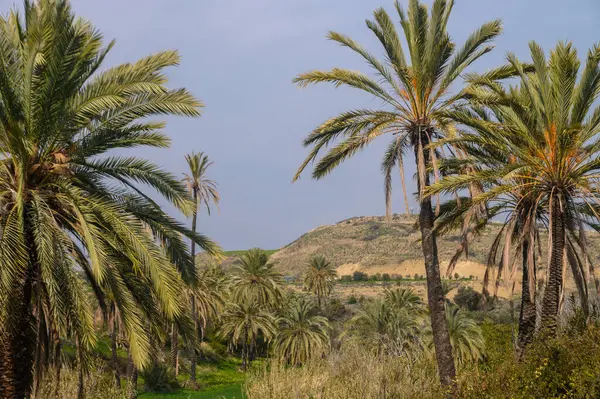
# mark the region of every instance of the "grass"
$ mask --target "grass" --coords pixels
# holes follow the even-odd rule
[[[198,383],[202,389],[197,391],[186,389],[171,393],[145,393],[138,395],[139,398],[146,399],[210,399],[214,398],[237,399],[243,399],[242,386],[247,376],[239,370],[240,361],[237,359],[231,359],[210,365],[200,364],[197,369]],[[190,376],[180,375],[178,379],[184,384]]]
[[[165,394],[153,393],[145,393],[138,396],[138,398],[147,399],[222,399],[220,398],[229,399],[240,399],[245,398],[242,392],[242,383],[235,383],[233,384],[225,385],[214,387],[199,391],[183,390],[177,392]]]
[[[225,251],[223,252],[225,256],[240,256],[247,252],[249,250],[231,250],[229,251]],[[269,255],[271,255],[278,251],[278,249],[273,249],[269,250],[263,250]]]

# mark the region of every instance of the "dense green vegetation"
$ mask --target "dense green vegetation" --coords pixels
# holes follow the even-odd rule
[[[76,18],[67,0],[38,0],[0,18],[0,398],[249,398],[600,398],[600,317],[597,309],[600,280],[595,275],[592,230],[600,230],[600,105],[600,45],[591,48],[582,62],[571,42],[559,42],[548,56],[536,42],[530,43],[530,61],[521,61],[509,52],[505,64],[481,74],[467,73],[467,67],[492,50],[491,43],[502,30],[500,21],[485,23],[458,47],[447,31],[454,1],[434,0],[430,9],[418,0],[409,0],[406,9],[396,0],[394,18],[380,7],[366,24],[384,50],[380,60],[345,34],[330,32],[328,38],[358,54],[374,70],[376,77],[341,68],[303,73],[293,80],[301,86],[324,82],[356,88],[379,100],[380,108],[350,110],[321,123],[303,142],[312,149],[293,180],[314,160],[313,178],[321,179],[381,135],[391,138],[381,164],[386,204],[391,204],[391,171],[399,166],[405,204],[404,157],[414,152],[419,205],[418,219],[388,215],[385,224],[370,218],[345,220],[337,231],[319,228],[278,252],[259,249],[226,252],[198,230],[200,214],[209,216],[220,200],[217,182],[209,178],[213,163],[204,152],[185,156],[188,169],[183,181],[147,160],[119,155],[123,149],[170,146],[160,116],[199,117],[202,104],[185,89],[169,89],[165,69],[180,63],[176,51],[163,52],[107,69],[103,63],[114,42],[104,45],[102,36],[89,22]],[[337,269],[359,255],[374,265],[423,258],[425,274],[353,271],[340,277]],[[472,288],[474,276],[460,276],[455,268],[460,257],[474,251],[486,267],[481,293]],[[381,286],[381,292],[339,299],[336,290],[368,284]],[[190,228],[159,207],[151,192],[191,219]],[[344,243],[325,252],[305,244],[329,240],[337,233]],[[275,262],[293,256],[293,275],[284,275]],[[451,252],[443,277],[439,256]],[[420,280],[426,283],[424,296],[416,291]],[[497,293],[504,286],[510,292],[503,300]],[[438,245],[438,235],[454,246]],[[412,248],[395,249],[401,240]],[[567,272],[573,284],[567,290]]]

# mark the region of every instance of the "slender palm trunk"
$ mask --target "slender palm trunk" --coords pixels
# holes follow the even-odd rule
[[[77,337],[76,342],[77,361],[78,373],[78,390],[77,399],[84,399],[84,373],[83,350],[79,340]]]
[[[176,376],[178,376],[179,366],[178,340],[178,330],[177,325],[174,321],[172,324],[171,341],[171,358],[172,366],[174,370]]]
[[[190,378],[193,384],[196,384],[196,376],[197,354],[196,349],[197,343],[195,338],[192,342],[193,347],[191,351],[191,374]],[[192,218],[192,232],[195,233],[197,228],[197,212],[199,205],[198,189],[193,189],[193,197],[195,206]],[[193,318],[194,322],[195,334],[196,339],[199,335],[199,322],[196,307],[196,303],[195,298],[192,294],[191,302]],[[196,248],[196,244],[194,240],[192,240],[190,254],[191,252],[192,261],[195,267]]]
[[[62,362],[60,357],[61,355],[61,344],[59,334],[55,329],[54,334],[54,338],[55,342],[54,349],[55,350],[53,363],[55,368],[55,378],[56,382],[55,397],[58,399],[60,396],[60,386],[61,374]]]
[[[118,325],[117,321],[116,308],[114,302],[112,302],[110,311],[111,311],[111,319],[112,324],[111,329],[112,327],[111,336],[111,342],[112,362],[114,370],[115,376],[116,384],[119,388],[121,386],[121,382],[119,366],[117,352],[117,343]]]
[[[34,376],[33,369],[36,347],[36,335],[32,301],[34,278],[38,265],[33,235],[26,221],[25,232],[25,240],[29,249],[29,264],[28,270],[21,283],[13,292],[17,295],[13,297],[16,303],[12,308],[10,316],[15,323],[11,326],[0,326],[0,336],[2,340],[0,347],[2,351],[0,371],[2,371],[0,378],[0,398],[4,399],[23,398],[30,398]]]
[[[129,381],[131,398],[135,398],[137,395],[137,388],[138,372],[133,361],[130,350],[128,350],[128,356],[127,373]]]
[[[420,195],[420,208],[419,221],[422,239],[422,248],[426,271],[428,300],[438,371],[441,383],[445,386],[452,386],[456,373],[445,310],[445,300],[440,273],[436,236],[433,230],[434,222],[434,215],[432,207],[431,198]],[[419,133],[420,145],[415,146],[415,156],[417,161],[419,193],[429,185],[430,181],[428,172],[429,166],[429,157],[423,153],[428,144],[428,135]]]
[[[536,311],[535,300],[532,300],[533,295],[530,291],[530,279],[535,279],[535,261],[530,266],[529,261],[530,244],[529,240],[525,240],[523,244],[522,253],[522,291],[521,306],[519,318],[518,345],[519,357],[523,355],[525,347],[532,342],[535,330],[536,318]]]
[[[405,179],[405,175],[403,161],[402,157],[399,157],[398,162],[399,160],[399,164],[401,183],[402,189],[405,208],[405,214],[408,215],[410,214],[410,208],[409,203],[406,186]]]
[[[556,332],[560,297],[562,289],[563,271],[563,257],[565,246],[565,222],[559,195],[554,195],[551,202],[551,223],[552,247],[550,257],[549,276],[543,299],[541,321],[542,329],[553,336]]]

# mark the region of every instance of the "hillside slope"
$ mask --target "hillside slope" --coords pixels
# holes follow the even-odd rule
[[[276,262],[278,269],[284,274],[294,276],[301,275],[310,257],[314,255],[323,255],[337,267],[339,275],[351,274],[357,270],[369,273],[384,273],[406,275],[425,274],[420,242],[420,233],[415,224],[415,217],[403,215],[395,215],[389,220],[384,217],[355,217],[330,225],[322,226],[310,231],[272,255],[271,259]],[[455,270],[462,277],[472,276],[479,280],[483,278],[488,252],[500,227],[498,224],[491,224],[470,244],[468,261],[463,255]],[[438,237],[438,245],[441,268],[443,272],[459,245],[461,239],[458,233]],[[590,254],[600,260],[600,235],[590,232],[589,240]],[[541,239],[545,242],[547,236],[542,235]],[[540,264],[545,265],[545,255]]]

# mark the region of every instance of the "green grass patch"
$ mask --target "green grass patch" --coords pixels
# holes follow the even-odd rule
[[[144,399],[207,399],[211,398],[240,399],[244,398],[242,391],[242,386],[246,378],[245,373],[239,371],[240,363],[239,359],[231,359],[214,364],[199,364],[197,370],[197,381],[201,389],[197,391],[186,389],[170,393],[142,393],[138,397]],[[178,378],[181,384],[185,386],[189,378],[189,375],[180,374]]]
[[[224,255],[227,256],[240,256],[247,252],[249,250],[231,250],[229,251],[223,251]],[[270,250],[264,250],[265,253],[267,253],[267,255],[271,255],[280,250],[278,249],[272,249]]]

